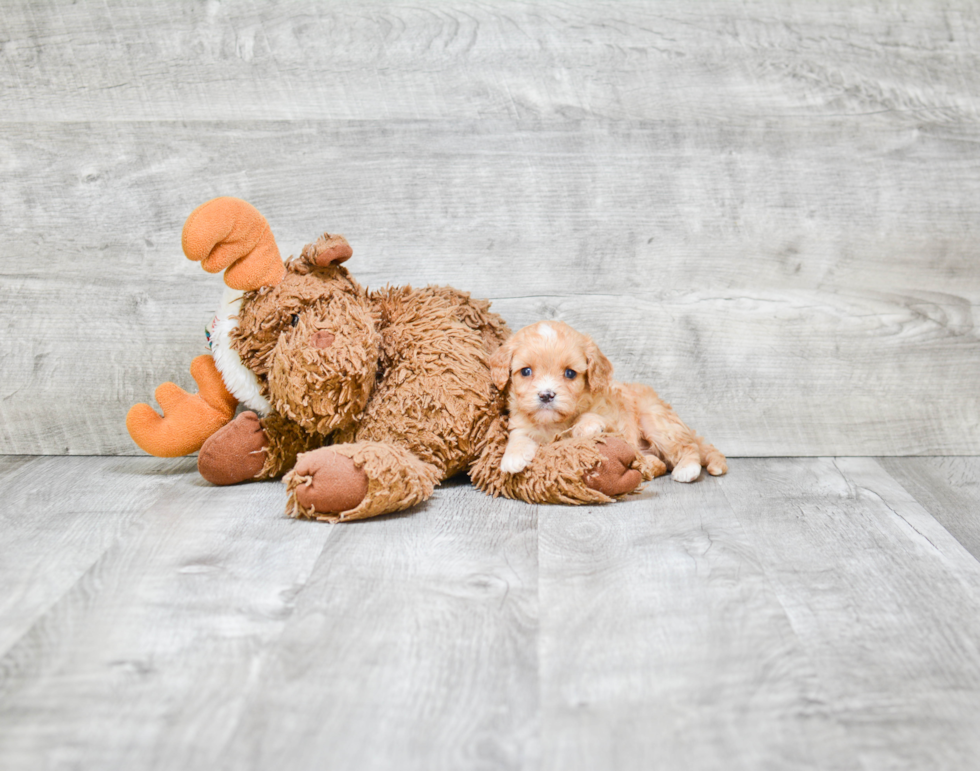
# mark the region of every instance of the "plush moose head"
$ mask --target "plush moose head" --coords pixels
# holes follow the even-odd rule
[[[326,435],[351,426],[366,404],[375,380],[380,341],[366,294],[344,267],[329,262],[332,246],[343,238],[326,236],[304,249],[300,258],[288,261],[283,279],[278,284],[250,290],[241,297],[237,326],[230,327],[228,336],[212,335],[212,350],[220,371],[230,358],[232,370],[253,378],[253,387],[271,407],[309,431]],[[227,351],[214,352],[225,339],[229,344]],[[261,410],[264,404],[253,405]]]
[[[157,455],[181,455],[196,451],[207,438],[233,415],[236,400],[261,415],[274,410],[311,432],[325,435],[351,427],[364,409],[375,382],[380,342],[375,319],[367,294],[342,265],[353,253],[343,236],[326,234],[304,248],[300,256],[283,262],[266,219],[253,207],[240,199],[218,198],[203,204],[188,217],[181,237],[185,255],[213,274],[223,270],[226,288],[221,307],[207,331],[214,365],[201,356],[192,371],[201,388],[200,397],[191,397],[170,383],[160,388],[174,393],[157,394],[166,415],[162,419],[147,405],[138,405],[128,418],[130,432],[143,449]],[[207,413],[206,406],[218,407],[209,392],[222,390],[222,382],[231,395],[223,394],[222,418]],[[175,398],[182,403],[168,410]]]

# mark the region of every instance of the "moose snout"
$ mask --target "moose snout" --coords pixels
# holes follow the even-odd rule
[[[311,336],[310,343],[313,347],[321,349],[330,347],[335,342],[335,335],[325,330],[320,330]]]

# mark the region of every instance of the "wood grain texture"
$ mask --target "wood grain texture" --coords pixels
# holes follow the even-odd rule
[[[980,462],[974,457],[954,457],[950,458],[884,458],[877,460],[920,504],[976,558],[980,559],[980,482]]]
[[[118,481],[138,482],[143,473],[161,481],[168,494],[146,500],[139,517],[32,625],[0,660],[0,766],[11,769],[51,767],[120,768],[124,767],[213,768],[237,719],[260,662],[260,654],[282,628],[300,587],[304,584],[331,530],[305,528],[281,515],[286,496],[281,485],[269,484],[218,489],[203,482],[192,469],[181,468],[178,477],[166,473],[175,463],[129,459],[121,470],[119,460],[75,459],[71,477],[86,471],[96,478],[115,466]],[[93,529],[100,525],[107,535],[120,529],[111,514],[112,488],[104,491],[102,507],[76,514]],[[74,513],[70,493],[48,505],[64,516]],[[56,552],[44,563],[47,570],[60,574],[62,565]],[[25,519],[44,512],[40,501],[20,513]]]
[[[187,120],[339,118],[392,121],[437,118],[578,118],[596,116],[624,119],[756,118],[803,111],[820,114],[902,111],[911,121],[974,117],[980,82],[980,17],[973,3],[926,0],[909,3],[832,0],[750,0],[734,5],[723,0],[638,2],[603,0],[560,2],[324,2],[211,2],[172,9],[156,3],[75,4],[52,1],[9,3],[0,22],[0,84],[7,120]]]
[[[974,385],[980,354],[973,317],[980,281],[967,234],[980,184],[976,158],[959,157],[955,164],[889,159],[837,137],[802,123],[746,137],[707,125],[698,140],[659,123],[610,133],[613,124],[525,129],[515,124],[413,124],[387,128],[349,123],[216,125],[94,124],[84,127],[84,139],[68,140],[69,126],[7,130],[19,136],[13,156],[34,152],[52,160],[39,178],[30,164],[12,175],[2,219],[10,234],[1,287],[4,322],[0,448],[9,453],[137,453],[124,431],[124,412],[168,378],[190,388],[187,363],[204,348],[203,328],[215,308],[222,284],[179,255],[181,219],[196,203],[224,191],[251,199],[268,215],[286,255],[326,228],[346,233],[356,249],[351,268],[364,283],[448,283],[490,298],[515,328],[540,318],[563,318],[594,335],[626,379],[644,380],[658,387],[684,417],[730,455],[976,452],[980,406]],[[884,209],[867,197],[900,188],[907,194]],[[729,209],[710,214],[695,203],[733,197]],[[924,141],[946,148],[929,152],[959,156],[958,144],[936,136]],[[818,176],[831,155],[842,181]],[[81,152],[65,156],[57,151],[68,141],[82,142]],[[944,227],[940,249],[922,234]],[[810,221],[799,222],[800,206],[812,206]],[[942,224],[928,222],[936,206],[944,212]],[[324,185],[324,168],[344,185]],[[797,151],[794,131],[809,136]],[[36,255],[52,255],[59,269]]]
[[[908,489],[908,473],[894,476],[872,458],[734,460],[729,475],[684,486],[661,478],[627,501],[604,507],[538,507],[487,498],[460,479],[447,484],[426,504],[404,515],[334,526],[285,518],[283,485],[269,482],[219,489],[201,482],[189,460],[82,458],[0,458],[0,582],[0,767],[7,771],[47,768],[254,768],[595,769],[600,768],[937,770],[974,768],[980,760],[980,564]],[[930,492],[948,515],[972,476],[961,468],[950,473],[954,493]],[[887,465],[929,467],[925,459]]]
[[[180,224],[194,206],[220,193],[246,197],[267,215],[287,255],[327,228],[344,233],[356,248],[352,269],[364,283],[451,284],[492,299],[515,327],[542,318],[562,317],[594,334],[625,378],[648,381],[728,455],[917,455],[980,453],[979,347],[974,316],[980,297],[980,263],[976,259],[980,190],[980,10],[971,2],[702,2],[407,3],[210,2],[197,6],[67,4],[12,2],[0,19],[0,223],[6,242],[0,258],[0,453],[136,454],[122,423],[126,410],[167,379],[189,387],[188,363],[201,349],[220,286],[179,255]]]
[[[745,768],[861,769],[848,737],[825,699],[821,682],[766,575],[766,566],[743,530],[717,480],[711,478],[689,487],[663,478],[650,484],[640,498],[610,507],[579,509],[544,507],[539,512],[543,769]],[[733,461],[731,475],[751,481],[751,464]]]
[[[59,467],[65,483],[114,475],[133,484],[123,497],[111,486],[81,510],[71,497],[29,499],[18,514],[24,525],[49,513],[77,520],[76,529],[99,533],[106,548],[82,571],[74,567],[83,558],[50,548],[47,560],[27,573],[4,565],[4,586],[22,601],[0,605],[0,627],[19,638],[0,656],[0,767],[12,770],[45,767],[125,768],[273,768],[288,757],[291,768],[321,767],[325,758],[350,768],[520,768],[533,751],[537,725],[537,551],[534,509],[515,503],[498,504],[461,481],[449,483],[430,505],[350,529],[285,518],[285,488],[276,482],[215,489],[186,469],[188,461],[76,458],[4,463],[0,484],[22,486],[16,475],[38,466]],[[120,524],[116,498],[134,499],[140,480],[160,495],[145,495],[143,508]],[[61,579],[59,597],[34,588],[36,574],[44,570]],[[0,554],[26,548],[22,534],[7,528],[0,535]],[[43,531],[25,544],[36,553],[47,545]]]
[[[286,756],[299,768],[419,769],[534,768],[535,739],[538,733],[537,584],[537,534],[534,508],[513,502],[495,501],[476,492],[465,480],[445,485],[434,500],[410,514],[367,521],[364,526],[335,528],[284,632],[264,662],[258,684],[227,750],[228,765],[235,768],[273,768]]]
[[[197,474],[192,460],[162,461],[150,467],[139,459],[108,459],[66,465],[53,458],[7,457],[0,458],[0,490],[3,494],[0,510],[0,528],[3,532],[0,566],[0,618],[0,656],[29,631],[38,619],[92,568],[105,553],[139,525],[148,507],[178,483],[180,475]]]
[[[821,684],[823,702],[845,731],[864,768],[967,768],[980,759],[980,738],[975,731],[980,701],[980,564],[873,459],[779,459],[746,461],[719,483],[760,559],[770,583]]]

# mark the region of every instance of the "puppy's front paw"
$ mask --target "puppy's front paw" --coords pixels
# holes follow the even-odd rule
[[[605,422],[600,418],[596,417],[594,418],[584,417],[573,427],[572,434],[574,438],[593,438],[598,436],[605,430]]]
[[[650,455],[643,455],[640,460],[639,469],[645,482],[667,473],[666,464],[658,457]]]
[[[523,471],[533,459],[535,452],[535,448],[530,448],[523,451],[508,449],[503,456],[500,467],[503,472],[509,474],[514,474]]]
[[[671,474],[673,480],[679,482],[687,483],[695,481],[699,477],[701,470],[700,464],[688,463],[688,464],[675,467]]]

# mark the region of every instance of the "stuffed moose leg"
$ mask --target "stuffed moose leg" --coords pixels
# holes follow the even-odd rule
[[[338,444],[301,455],[292,471],[283,478],[290,496],[286,511],[293,516],[310,518],[333,522],[355,520],[401,511],[429,499],[444,475],[437,466],[425,463],[403,446],[371,441]]]

